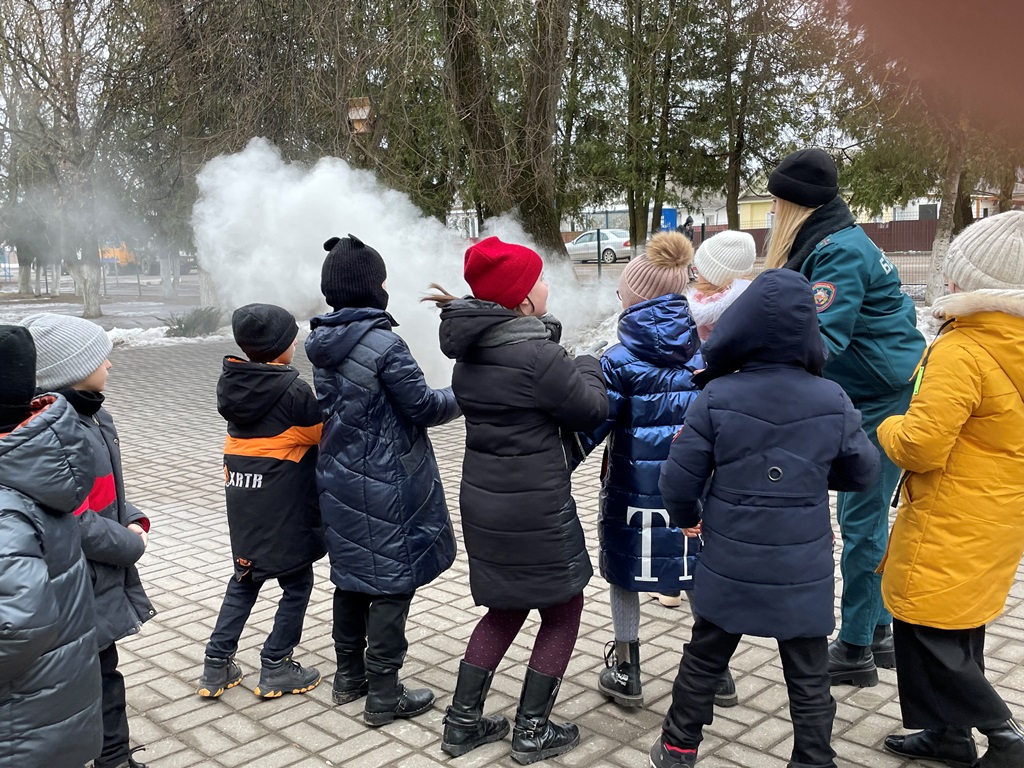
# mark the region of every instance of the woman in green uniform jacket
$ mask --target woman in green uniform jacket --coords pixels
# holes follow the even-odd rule
[[[768,188],[773,197],[774,225],[767,248],[766,267],[798,270],[810,280],[828,357],[823,376],[839,383],[863,415],[863,427],[877,448],[876,428],[885,418],[907,411],[912,391],[911,381],[926,345],[916,326],[916,312],[911,298],[902,293],[897,269],[858,226],[847,204],[839,197],[837,166],[824,149],[810,148],[789,154],[770,175]],[[891,630],[892,617],[881,602],[880,575],[875,573],[886,549],[889,503],[899,479],[899,470],[883,453],[880,481],[865,493],[839,493],[837,512],[843,540],[841,568],[844,579],[839,637],[828,648],[832,684],[847,683],[863,687],[878,684],[877,667],[895,667]]]

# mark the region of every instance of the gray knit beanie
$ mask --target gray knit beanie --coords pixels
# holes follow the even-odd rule
[[[30,315],[22,320],[21,324],[29,329],[36,346],[37,356],[36,380],[37,388],[43,391],[54,391],[75,385],[89,377],[107,358],[112,348],[112,343],[104,330],[96,324],[82,318],[48,313]]]
[[[983,289],[1024,289],[1024,211],[1013,210],[983,219],[964,229],[950,244],[945,265],[945,275],[964,291],[973,291]]]
[[[701,243],[694,257],[694,265],[702,277],[709,283],[719,288],[727,286],[735,279],[751,275],[754,267],[756,255],[755,241],[749,233],[730,230],[726,230],[714,235]]]

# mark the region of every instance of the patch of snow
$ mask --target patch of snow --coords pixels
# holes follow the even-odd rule
[[[138,328],[125,329],[117,328],[107,331],[108,336],[115,347],[124,348],[164,346],[183,344],[232,341],[232,337],[230,333],[225,334],[223,328],[218,333],[206,336],[189,338],[183,337],[166,337],[167,326],[160,326],[146,329]]]
[[[575,355],[592,354],[598,351],[597,347],[603,343],[602,352],[619,341],[617,333],[618,322],[621,312],[617,312],[603,320],[595,327],[583,329],[577,337],[571,339],[563,340],[563,344]]]

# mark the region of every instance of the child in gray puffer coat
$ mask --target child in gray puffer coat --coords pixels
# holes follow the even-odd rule
[[[156,614],[146,595],[136,565],[146,549],[150,524],[145,514],[126,501],[118,436],[111,415],[102,407],[112,345],[102,327],[82,318],[52,314],[35,314],[22,320],[34,338],[38,355],[37,388],[44,392],[59,392],[77,413],[79,424],[85,428],[88,447],[96,466],[89,495],[75,512],[81,533],[82,547],[92,572],[96,609],[96,635],[102,683],[103,749],[94,762],[94,768],[146,768],[132,757],[124,680],[119,670],[116,641],[139,631],[142,624]]]
[[[100,676],[95,643],[95,614],[87,564],[82,553],[80,534],[73,513],[91,488],[93,466],[77,416],[62,397],[49,395],[34,399],[36,352],[28,330],[15,326],[0,326],[0,497],[0,710],[4,716],[0,735],[0,765],[78,768],[101,752]]]

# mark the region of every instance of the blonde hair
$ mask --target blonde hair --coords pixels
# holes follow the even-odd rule
[[[719,286],[707,281],[698,270],[696,279],[692,285],[693,290],[705,296],[712,296],[723,292],[738,278],[731,278],[725,285]]]
[[[420,298],[421,302],[434,302],[438,308],[443,308],[460,297],[453,295],[437,283],[431,283],[429,287],[433,292]]]
[[[766,246],[766,258],[765,269],[781,268],[788,261],[796,236],[807,220],[816,209],[803,206],[776,197],[776,210],[774,224],[768,235]]]
[[[434,292],[423,296],[419,300],[422,302],[431,302],[441,309],[460,298],[450,293],[440,285],[432,282],[429,287]],[[524,315],[520,307],[516,307],[513,311],[520,315]],[[524,301],[530,298],[528,295]]]

